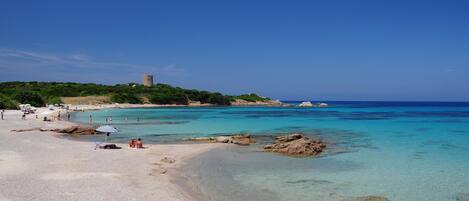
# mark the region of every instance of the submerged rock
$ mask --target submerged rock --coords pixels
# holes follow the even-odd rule
[[[216,142],[215,138],[211,137],[196,137],[198,138],[193,138],[187,139],[188,141],[201,142],[212,143]]]
[[[231,136],[231,140],[228,142],[234,143],[232,144],[242,145],[246,146],[257,142],[249,135],[237,135],[235,136]]]
[[[257,142],[249,135],[235,135],[233,136],[225,136],[209,137],[191,138],[187,140],[192,141],[199,142],[214,143],[231,143],[239,145],[249,145]]]
[[[364,197],[359,197],[351,198],[343,200],[341,201],[388,201],[390,200],[382,196],[362,196]]]
[[[317,140],[313,140],[306,137],[301,134],[296,133],[291,135],[276,137],[276,143],[271,145],[267,145],[263,147],[264,151],[270,152],[274,152],[292,156],[312,156],[320,154],[326,146],[323,142]]]

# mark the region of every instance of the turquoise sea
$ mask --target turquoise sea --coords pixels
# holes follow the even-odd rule
[[[415,102],[327,102],[332,107],[324,108],[273,107],[193,107],[114,109],[74,113],[73,120],[84,123],[89,123],[89,116],[92,115],[94,123],[105,124],[106,116],[112,116],[112,122],[121,132],[110,137],[111,141],[122,142],[134,137],[141,137],[145,143],[180,143],[184,138],[245,133],[257,136],[260,140],[260,144],[247,147],[231,146],[211,151],[195,158],[185,167],[180,182],[206,200],[307,200],[318,201],[341,200],[357,196],[378,195],[386,197],[391,200],[406,201],[442,201],[469,200],[469,103]],[[267,143],[274,136],[293,132],[300,132],[315,138],[320,138],[329,143],[328,150],[320,157],[292,158],[269,153],[257,152],[263,143]],[[103,140],[95,136],[85,140]]]

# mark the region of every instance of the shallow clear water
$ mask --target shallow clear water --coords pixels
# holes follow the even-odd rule
[[[255,152],[258,147],[231,147],[213,151],[195,158],[186,168],[186,177],[191,178],[193,189],[215,200],[341,200],[348,197],[370,195],[382,195],[392,200],[415,201],[439,201],[454,200],[469,193],[469,103],[339,102],[332,102],[332,107],[326,108],[229,107],[173,108],[112,109],[77,113],[73,117],[76,121],[89,122],[89,115],[93,116],[94,123],[105,124],[105,116],[112,116],[112,123],[123,132],[110,137],[115,141],[123,141],[136,136],[142,137],[145,142],[173,142],[190,137],[239,133],[247,133],[260,136],[277,135],[293,132],[300,132],[334,143],[333,148],[320,158],[291,158],[268,153]]]

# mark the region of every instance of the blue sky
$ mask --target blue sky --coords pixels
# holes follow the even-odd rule
[[[232,94],[255,92],[278,99],[300,100],[304,99],[341,100],[392,100],[469,101],[469,1],[375,1],[330,0],[318,1],[102,1],[2,1],[0,3],[0,81],[21,80],[95,82],[109,84],[132,82],[140,82],[143,73],[154,73],[157,81],[189,88],[205,89]]]

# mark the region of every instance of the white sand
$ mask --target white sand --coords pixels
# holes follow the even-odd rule
[[[189,144],[167,145],[148,145],[147,149],[140,150],[127,148],[125,144],[121,150],[94,150],[94,143],[74,141],[56,137],[54,133],[36,131],[16,133],[9,130],[38,127],[51,128],[71,126],[71,123],[63,121],[57,122],[45,122],[35,119],[35,115],[28,115],[28,120],[21,120],[21,113],[17,111],[6,111],[4,120],[0,120],[0,200],[24,201],[28,200],[48,200],[52,201],[81,200],[105,201],[110,200],[156,200],[163,201],[194,200],[175,184],[171,182],[171,175],[178,175],[177,168],[184,163],[187,159],[221,145],[219,144]],[[165,157],[176,159],[175,163],[166,163],[159,161]]]

